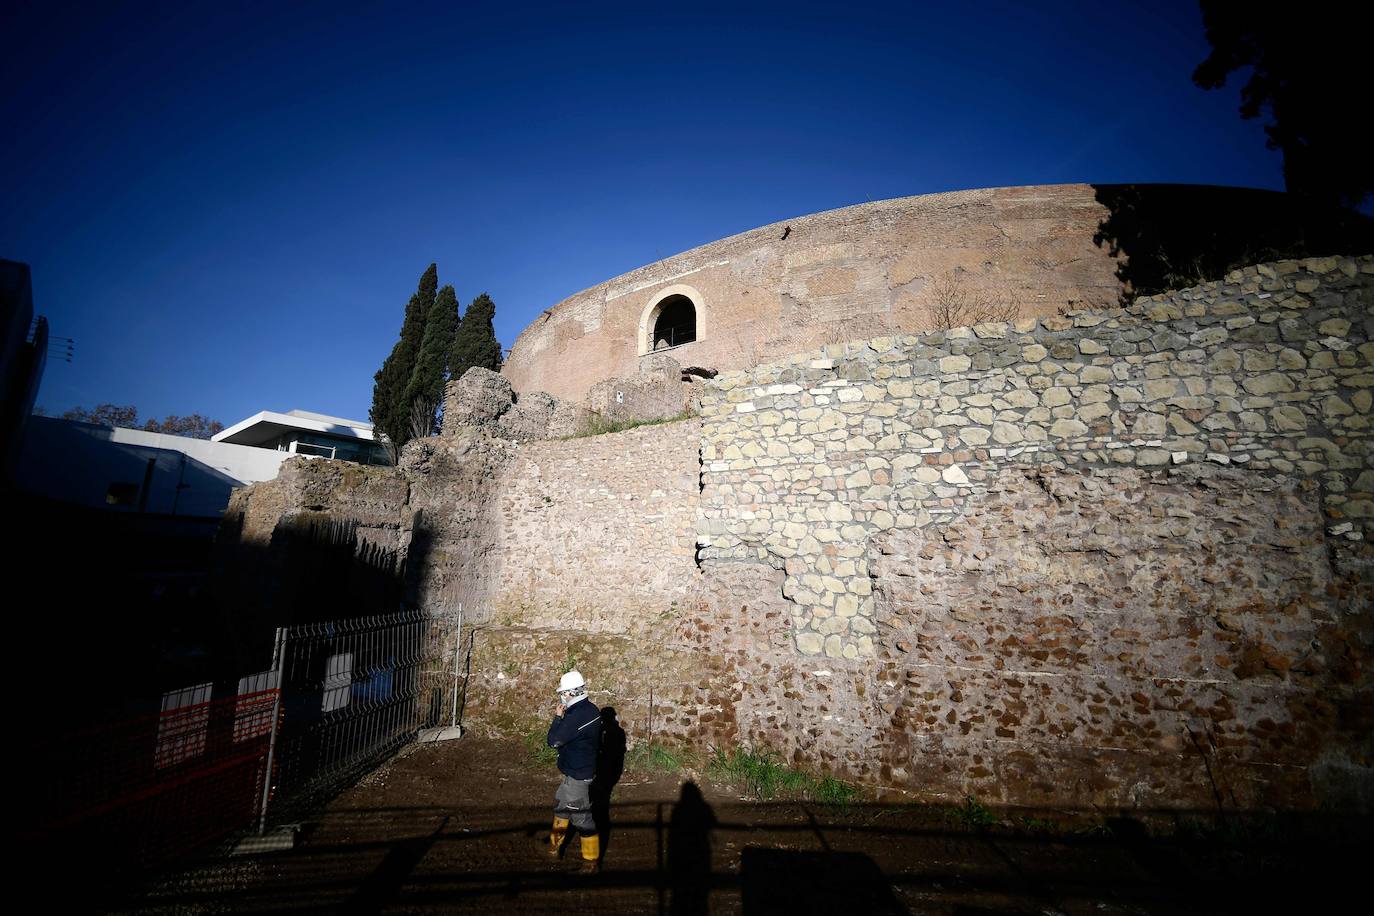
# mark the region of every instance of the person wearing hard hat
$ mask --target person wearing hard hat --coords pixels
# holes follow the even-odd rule
[[[593,816],[590,789],[595,774],[602,727],[600,710],[588,699],[585,680],[577,670],[571,670],[561,677],[558,689],[558,705],[547,735],[547,745],[557,749],[557,765],[563,777],[555,797],[553,825],[549,838],[550,855],[560,855],[570,825],[580,833],[581,853],[585,868],[595,869],[600,855],[600,842]]]

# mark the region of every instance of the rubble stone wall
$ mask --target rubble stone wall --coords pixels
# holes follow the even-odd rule
[[[1370,427],[1374,355],[1374,258],[1264,264],[1211,284],[1118,309],[828,348],[715,380],[704,394],[700,557],[707,588],[721,570],[771,570],[781,587],[794,653],[770,656],[747,675],[735,710],[740,736],[784,751],[796,762],[851,773],[873,783],[1031,803],[1149,806],[1286,805],[1369,799],[1371,611],[1374,514]]]
[[[1374,527],[1374,488],[1370,424],[1374,375],[1374,258],[1316,259],[1246,269],[1221,281],[1162,297],[1141,299],[1125,310],[1087,312],[825,348],[783,363],[720,376],[703,395],[703,509],[699,529],[702,559],[753,559],[787,570],[784,591],[793,603],[797,649],[804,654],[856,658],[876,655],[875,557],[895,533],[934,530],[957,518],[1012,468],[1044,464],[1077,469],[1245,468],[1249,474],[1308,483],[1338,543],[1359,543]],[[1123,535],[1104,529],[1093,543],[1103,550]]]

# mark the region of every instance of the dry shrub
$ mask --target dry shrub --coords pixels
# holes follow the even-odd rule
[[[972,288],[959,271],[934,278],[927,287],[925,309],[927,322],[931,330],[946,330],[958,327],[966,327],[986,322],[1010,322],[1018,317],[1018,306],[1003,289]]]

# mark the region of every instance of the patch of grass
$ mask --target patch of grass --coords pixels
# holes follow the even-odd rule
[[[716,780],[742,786],[757,799],[765,800],[777,797],[802,798],[829,805],[845,806],[858,796],[857,787],[830,776],[819,778],[787,766],[772,752],[737,748],[728,753],[717,748],[707,768],[707,775]]]
[[[1109,838],[1113,835],[1111,830],[1105,823],[1098,823],[1077,828],[1072,831],[1072,835],[1079,838],[1096,839],[1100,839]]]
[[[1047,819],[1028,816],[1022,816],[1017,819],[1018,826],[1024,831],[1031,833],[1058,833],[1058,825]]]
[[[529,752],[529,765],[536,767],[545,767],[555,764],[557,760],[557,749],[547,746],[547,726],[539,724],[534,724],[521,736],[521,740]]]
[[[696,413],[692,411],[685,411],[675,416],[657,419],[612,421],[600,414],[592,413],[581,424],[577,432],[564,438],[573,439],[619,432],[640,427],[667,424],[694,417]]]
[[[668,773],[680,772],[684,766],[684,756],[681,752],[670,749],[659,744],[643,743],[634,746],[627,751],[625,759],[626,767],[638,770]]]
[[[950,813],[954,820],[968,828],[978,830],[985,829],[993,825],[996,821],[995,816],[980,802],[972,795],[967,795],[962,806],[950,809]]]
[[[857,786],[829,776],[825,776],[816,782],[813,796],[815,801],[823,804],[843,807],[855,800],[858,794]]]

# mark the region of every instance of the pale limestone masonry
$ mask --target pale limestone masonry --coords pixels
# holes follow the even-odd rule
[[[874,656],[876,628],[871,541],[887,532],[917,531],[949,523],[1010,467],[1047,464],[1065,468],[1244,468],[1255,475],[1305,478],[1318,484],[1329,537],[1354,543],[1374,533],[1374,472],[1371,468],[1371,403],[1374,387],[1374,257],[1286,261],[1237,271],[1222,281],[1136,302],[1128,309],[1088,312],[826,347],[781,363],[718,376],[703,395],[703,499],[697,537],[702,561],[760,561],[785,570],[784,593],[791,601],[796,649],[804,655],[865,659]]]

